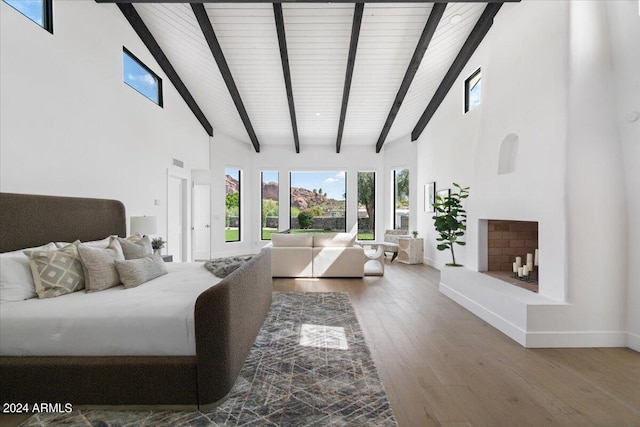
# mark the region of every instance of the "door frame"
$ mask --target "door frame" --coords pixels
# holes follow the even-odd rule
[[[195,224],[194,217],[196,211],[194,205],[195,197],[193,197],[195,190],[195,185],[203,185],[209,187],[209,248],[208,253],[206,259],[211,259],[212,244],[211,221],[211,183],[194,182],[191,183],[191,223],[191,228],[190,226],[192,241],[191,239],[192,251],[191,253],[194,260],[196,259],[196,244],[194,224]]]
[[[183,262],[187,262],[191,261],[191,232],[191,196],[190,187],[191,181],[190,174],[183,169],[172,167],[167,168],[166,191],[166,196],[167,204],[165,214],[166,212],[166,226],[165,230],[167,237],[169,234],[169,179],[174,178],[181,180],[182,200],[180,201],[183,221],[182,222],[182,245],[181,249]]]

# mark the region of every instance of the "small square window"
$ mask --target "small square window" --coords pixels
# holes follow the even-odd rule
[[[52,0],[2,0],[7,4],[37,24],[51,33],[53,33],[52,10]]]
[[[473,109],[481,103],[481,69],[479,69],[471,75],[465,82],[465,113]]]
[[[162,89],[162,80],[152,71],[130,52],[125,48],[123,48],[123,81],[138,92],[161,107],[163,106]]]

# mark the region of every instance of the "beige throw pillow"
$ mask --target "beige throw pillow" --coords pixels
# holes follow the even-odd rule
[[[115,261],[115,264],[125,288],[132,288],[160,276],[168,273],[166,266],[160,255],[152,254],[142,258],[124,261]]]
[[[130,260],[142,258],[153,253],[153,251],[150,238],[147,236],[142,237],[138,237],[134,235],[129,237],[125,239],[121,238],[117,238],[122,248],[123,253],[126,260]]]
[[[59,296],[74,292],[84,288],[85,284],[85,280],[82,265],[78,253],[78,241],[56,250],[47,250],[25,251],[25,255],[28,257],[35,285],[35,289],[39,298],[47,298]]]
[[[85,287],[88,292],[100,291],[121,284],[118,272],[115,266],[115,260],[123,261],[124,259],[122,248],[118,240],[113,238],[107,248],[99,248],[93,247],[83,244],[78,245],[78,249],[84,270],[85,278]]]

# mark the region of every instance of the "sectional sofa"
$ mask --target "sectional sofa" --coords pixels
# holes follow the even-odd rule
[[[275,232],[271,237],[272,242],[268,245],[271,249],[272,263],[272,277],[364,277],[364,265],[366,260],[364,249],[356,243],[356,235],[349,233],[281,234]]]

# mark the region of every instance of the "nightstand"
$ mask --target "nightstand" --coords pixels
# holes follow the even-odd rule
[[[171,255],[161,255],[161,256],[165,263],[166,262],[172,262],[173,260],[173,256]]]

